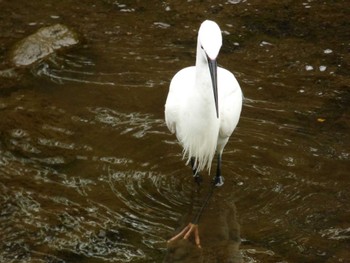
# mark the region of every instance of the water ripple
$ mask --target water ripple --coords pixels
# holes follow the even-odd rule
[[[155,119],[152,115],[135,112],[131,113],[124,113],[114,110],[107,108],[98,107],[96,108],[89,108],[89,111],[95,115],[95,120],[100,123],[107,125],[120,130],[120,134],[127,134],[131,133],[135,138],[141,138],[148,134],[159,133],[159,127],[164,125],[164,120],[160,119]]]
[[[114,82],[105,80],[97,81],[101,76],[108,75],[103,73],[98,73],[94,71],[94,63],[92,60],[82,56],[67,55],[63,57],[57,56],[52,56],[49,61],[43,62],[32,70],[33,74],[40,77],[45,77],[56,83],[61,84],[68,82],[74,82],[78,83],[87,84],[109,86],[113,86],[116,84]]]

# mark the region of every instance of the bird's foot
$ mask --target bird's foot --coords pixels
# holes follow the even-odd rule
[[[191,233],[194,233],[195,244],[196,244],[198,248],[201,248],[200,241],[199,233],[198,228],[198,224],[189,223],[181,232],[170,239],[166,242],[168,243],[182,238],[187,240],[191,235]]]
[[[215,176],[214,181],[214,185],[218,187],[222,186],[224,184],[224,180],[223,176],[219,175],[221,176]]]

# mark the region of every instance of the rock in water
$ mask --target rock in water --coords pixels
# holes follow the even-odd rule
[[[79,43],[79,38],[78,40],[77,34],[64,25],[60,24],[55,25],[41,28],[36,32],[17,43],[11,53],[10,59],[15,66],[28,66],[44,58],[58,50],[65,48],[70,47]]]

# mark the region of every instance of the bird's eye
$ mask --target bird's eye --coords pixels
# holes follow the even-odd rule
[[[200,46],[202,50],[204,50],[203,46],[202,45]]]

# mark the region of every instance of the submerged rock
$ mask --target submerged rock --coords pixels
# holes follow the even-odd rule
[[[78,35],[66,26],[61,24],[56,24],[51,26],[41,28],[36,32],[17,43],[10,54],[10,59],[14,66],[20,67],[23,66],[28,66],[46,57],[60,49],[70,47],[75,45],[79,43]]]

